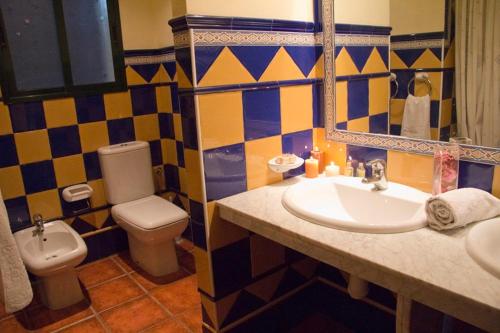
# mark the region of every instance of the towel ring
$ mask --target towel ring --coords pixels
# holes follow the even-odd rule
[[[409,80],[411,81],[408,82],[407,91],[409,95],[410,93],[410,88],[412,83],[416,80],[423,81],[426,85],[428,89],[428,92],[429,96],[432,96],[432,85],[430,80],[429,80],[427,75],[424,75],[420,76],[417,74],[416,76]]]
[[[399,84],[397,80],[397,75],[395,73],[391,73],[390,76],[390,82],[395,84],[396,88],[394,93],[395,94],[391,95],[391,99],[394,99],[397,95],[399,91]]]

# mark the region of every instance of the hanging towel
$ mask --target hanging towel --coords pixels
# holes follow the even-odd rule
[[[33,297],[33,293],[26,269],[21,258],[14,238],[11,231],[8,217],[5,205],[0,190],[0,289],[0,293],[3,297],[3,301],[6,313],[12,313],[22,309],[31,303]]]
[[[431,139],[430,130],[430,96],[426,95],[421,97],[417,97],[411,94],[409,94],[406,100],[405,105],[402,123],[401,136],[404,136],[412,138],[424,139],[428,140]]]
[[[487,192],[476,188],[463,188],[443,193],[428,199],[426,203],[426,209],[427,219],[430,227],[437,230],[447,230],[465,226],[470,223],[493,218],[500,215],[500,200]]]

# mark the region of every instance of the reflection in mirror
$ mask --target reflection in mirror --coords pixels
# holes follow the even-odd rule
[[[335,0],[335,60],[336,82],[335,127],[339,130],[377,134],[389,134],[419,139],[447,141],[455,137],[463,137],[460,142],[491,147],[500,147],[500,1],[494,0],[471,1],[459,0],[422,0],[418,1],[396,0],[373,1],[365,0]]]

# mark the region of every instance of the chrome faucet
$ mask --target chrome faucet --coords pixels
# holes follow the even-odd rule
[[[379,191],[384,190],[388,188],[388,181],[386,175],[386,161],[381,159],[376,159],[367,163],[368,166],[371,166],[372,173],[372,177],[366,177],[362,179],[362,183],[369,184],[374,184],[374,190]]]
[[[44,231],[44,222],[43,218],[41,214],[36,214],[34,215],[33,216],[33,221],[35,226],[35,230],[33,230],[33,237],[38,236],[42,236]]]

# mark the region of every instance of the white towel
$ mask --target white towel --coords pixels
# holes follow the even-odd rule
[[[487,192],[476,188],[463,188],[454,190],[429,198],[426,203],[426,209],[427,219],[430,227],[437,230],[447,230],[465,226],[470,223],[493,218],[500,215],[500,200]]]
[[[2,289],[0,293],[3,297],[3,301],[6,313],[11,313],[20,310],[29,305],[33,297],[33,293],[26,269],[21,258],[14,238],[11,231],[8,217],[5,205],[0,190],[0,286]]]
[[[406,100],[405,105],[402,123],[401,136],[404,136],[412,138],[424,139],[428,140],[431,139],[430,128],[430,96],[426,95],[421,97],[417,97],[411,94],[409,94]]]

